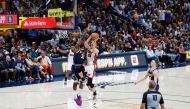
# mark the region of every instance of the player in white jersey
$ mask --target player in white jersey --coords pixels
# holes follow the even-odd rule
[[[71,69],[73,64],[74,52],[73,53],[74,47],[75,46],[71,46],[68,56],[67,69],[65,77],[65,83],[66,83],[70,73],[71,73]]]
[[[88,52],[87,50],[87,57],[86,55],[87,59],[87,63],[86,70],[88,79],[87,81],[87,85],[89,89],[89,90],[93,92],[93,95],[95,98],[96,94],[96,90],[92,81],[93,81],[93,78],[95,74],[96,68],[96,58],[98,55],[99,51],[96,47],[96,41],[91,41],[90,45],[89,43],[91,39],[91,35],[85,42],[84,45],[86,49],[87,47]]]

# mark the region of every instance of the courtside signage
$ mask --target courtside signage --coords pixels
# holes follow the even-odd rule
[[[133,66],[135,66],[139,65],[138,56],[136,55],[131,55],[131,62]]]
[[[0,14],[0,25],[18,25],[18,16],[13,14],[8,15],[10,14]]]
[[[190,59],[190,51],[186,51],[186,58],[189,59]]]
[[[21,28],[24,29],[31,29],[46,28],[55,28],[56,26],[56,22],[55,18],[28,18],[21,23]]]

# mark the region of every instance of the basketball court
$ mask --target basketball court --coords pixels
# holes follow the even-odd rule
[[[148,80],[138,84],[139,85],[135,85],[131,82],[136,80],[137,78],[141,78],[145,75],[145,71],[141,71],[138,69],[134,69],[130,72],[124,70],[122,71],[109,71],[109,73],[102,74],[97,76],[94,81],[97,86],[97,89],[99,93],[96,100],[92,100],[91,95],[86,86],[81,94],[82,94],[83,103],[83,107],[77,107],[73,99],[74,95],[72,89],[72,80],[68,81],[68,85],[64,85],[64,81],[59,81],[37,84],[27,85],[11,87],[3,88],[0,89],[0,108],[3,109],[139,109],[143,93],[143,92],[147,90],[148,84]],[[165,101],[165,105],[166,109],[189,109],[190,105],[190,66],[183,67],[164,69],[160,69],[159,81],[160,85],[160,90],[163,95]]]

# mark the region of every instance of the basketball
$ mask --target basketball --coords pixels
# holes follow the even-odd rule
[[[97,33],[93,33],[91,34],[91,38],[93,41],[97,41],[99,38],[99,34]]]

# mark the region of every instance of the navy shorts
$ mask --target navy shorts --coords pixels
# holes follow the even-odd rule
[[[75,66],[77,65],[72,65],[72,71],[73,79],[76,80],[80,80],[81,78],[79,75],[80,72],[83,72],[84,74],[84,66],[83,65],[77,66],[79,65]]]

